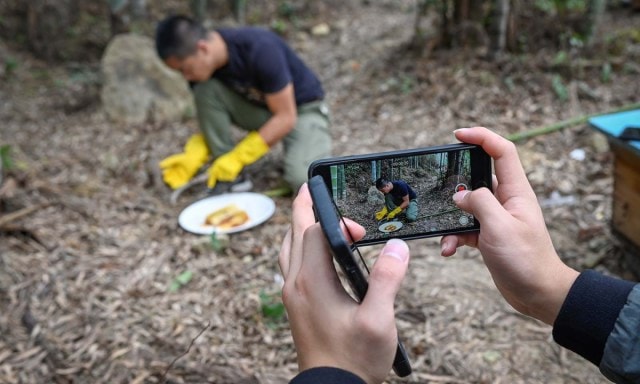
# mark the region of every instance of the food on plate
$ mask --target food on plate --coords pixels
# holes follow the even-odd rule
[[[206,225],[214,226],[220,229],[228,229],[245,224],[249,219],[247,212],[241,209],[235,204],[229,204],[207,215],[205,222]]]
[[[391,224],[384,227],[386,228],[383,228],[387,231],[395,231],[397,229],[396,225]]]

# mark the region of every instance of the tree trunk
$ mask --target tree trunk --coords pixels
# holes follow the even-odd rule
[[[606,7],[606,0],[589,0],[587,10],[587,14],[585,19],[581,28],[584,32],[586,46],[592,46],[595,40],[594,36],[597,36],[601,22],[602,16]]]
[[[201,23],[206,19],[207,9],[207,0],[190,0],[189,3],[191,12],[194,19]]]
[[[490,53],[494,57],[504,52],[507,44],[507,38],[508,22],[510,14],[510,0],[493,0],[491,23],[489,34],[490,40]]]

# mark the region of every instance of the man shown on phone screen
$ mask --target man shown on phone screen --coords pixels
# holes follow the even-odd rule
[[[376,212],[375,216],[378,221],[385,219],[389,220],[393,219],[398,215],[404,211],[407,221],[412,222],[417,219],[418,213],[417,195],[413,189],[403,180],[395,180],[391,181],[384,178],[380,178],[376,180],[376,188],[385,195],[385,205],[382,210]]]

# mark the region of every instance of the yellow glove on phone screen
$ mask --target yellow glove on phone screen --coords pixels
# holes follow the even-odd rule
[[[208,187],[213,188],[218,181],[228,182],[236,179],[244,167],[253,163],[266,154],[269,150],[269,146],[260,135],[257,131],[252,131],[245,138],[236,145],[234,149],[216,159],[208,171],[209,178],[208,181]]]
[[[400,213],[402,212],[402,208],[398,207],[393,210],[387,215],[387,219],[392,219]]]
[[[378,221],[383,219],[387,213],[388,212],[386,206],[380,211],[376,212],[375,217]]]
[[[183,153],[175,154],[164,159],[159,163],[163,176],[163,180],[173,189],[178,188],[187,183],[197,172],[200,167],[206,162],[209,155],[209,150],[204,138],[201,134],[197,134],[190,137],[185,145]]]

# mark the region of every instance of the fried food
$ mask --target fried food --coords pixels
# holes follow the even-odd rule
[[[391,224],[392,225],[388,225],[384,227],[385,230],[390,231],[394,231],[398,228],[395,225]]]
[[[214,226],[220,229],[230,229],[245,224],[249,219],[249,217],[245,210],[240,209],[236,204],[230,204],[213,212],[206,217],[205,224],[208,225]]]

